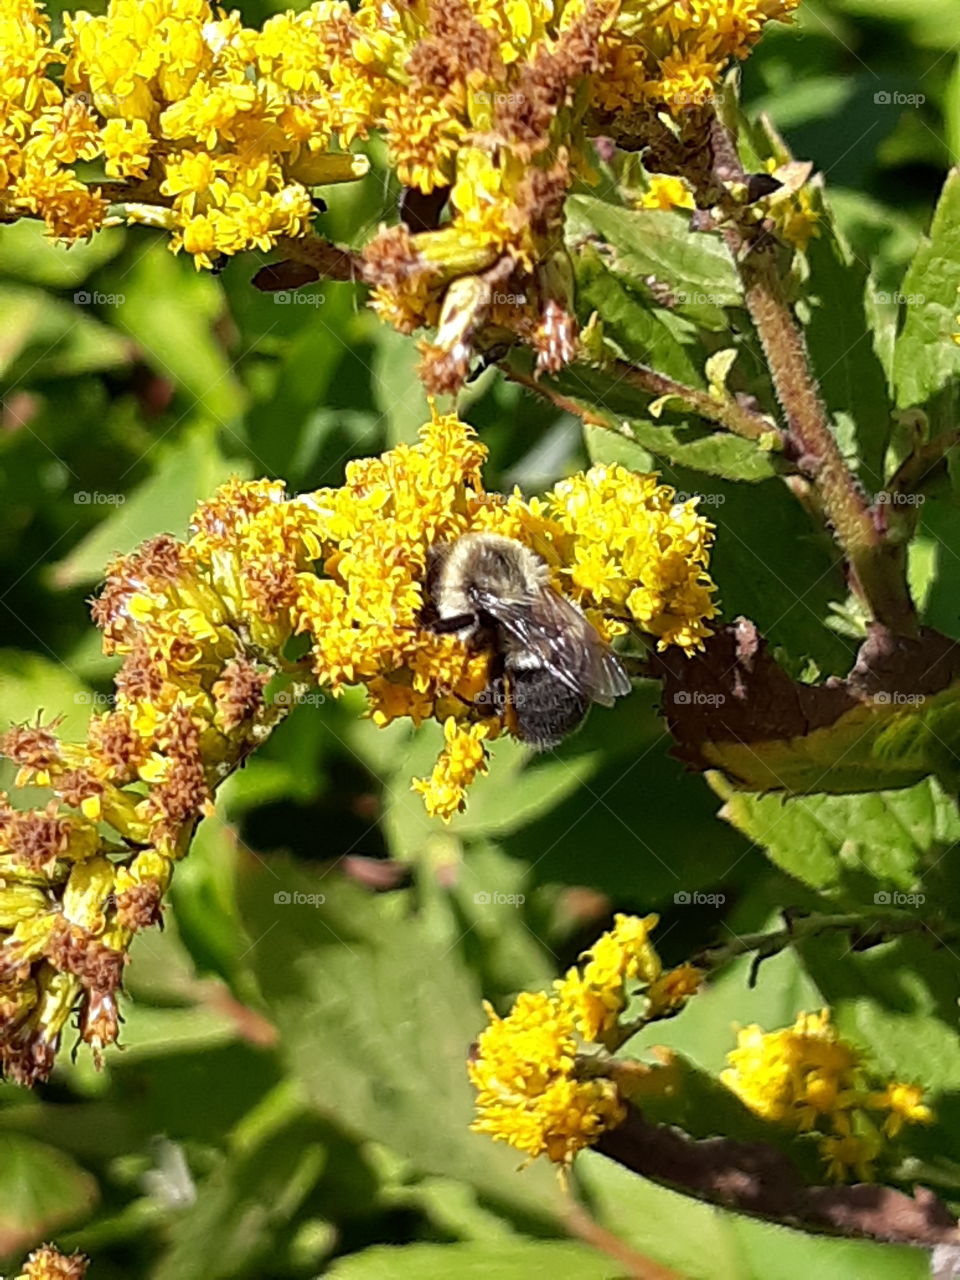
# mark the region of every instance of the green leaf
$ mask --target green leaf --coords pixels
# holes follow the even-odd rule
[[[555,1280],[609,1280],[624,1273],[622,1265],[585,1245],[571,1242],[530,1241],[513,1244],[487,1244],[476,1242],[449,1245],[419,1244],[404,1246],[376,1246],[335,1262],[326,1273],[335,1280],[449,1280],[453,1275],[459,1280]]]
[[[932,908],[942,907],[958,862],[952,854],[945,865],[943,861],[960,840],[960,820],[955,803],[932,778],[896,791],[870,791],[855,795],[820,794],[786,797],[775,794],[758,795],[735,790],[720,774],[709,774],[709,782],[724,800],[720,815],[765,849],[773,862],[811,888],[837,898],[895,907],[900,896],[926,894]],[[955,903],[960,901],[955,889],[951,895]]]
[[[386,325],[380,325],[375,335],[375,351],[371,373],[376,402],[386,421],[386,445],[391,448],[401,442],[412,444],[416,442],[420,428],[432,418],[424,387],[417,373],[418,355],[415,344],[407,337]]]
[[[923,240],[903,281],[901,291],[906,299],[904,323],[896,344],[894,360],[894,375],[898,406],[922,405],[960,373],[960,347],[950,336],[960,330],[956,317],[960,309],[960,170],[952,168],[943,187],[928,236]]]
[[[517,1154],[470,1130],[474,1101],[465,1066],[470,1045],[485,1022],[479,989],[457,954],[459,927],[446,909],[400,914],[407,895],[369,895],[333,876],[313,874],[274,858],[268,867],[252,869],[242,887],[242,908],[253,943],[250,956],[291,1072],[301,1081],[312,1103],[357,1135],[386,1144],[413,1162],[421,1172],[459,1178],[526,1220],[554,1230],[563,1203],[553,1170],[534,1165],[517,1174]]]
[[[151,1280],[231,1280],[240,1275],[263,1274],[276,1260],[280,1237],[320,1177],[326,1162],[326,1152],[310,1116],[298,1116],[278,1131],[223,1160],[202,1182],[195,1206],[178,1216],[171,1231],[171,1245],[151,1274]]]
[[[676,311],[711,327],[726,327],[716,313],[730,307],[742,306],[742,286],[730,253],[719,233],[691,231],[688,212],[627,209],[588,195],[574,195],[567,200],[568,240],[574,245],[599,235],[610,248],[609,268],[637,289],[649,292],[651,276],[656,283],[667,286],[676,298]]]
[[[755,482],[778,474],[777,456],[759,447],[755,442],[722,430],[709,430],[702,422],[674,424],[670,420],[671,414],[666,411],[661,419],[632,418],[622,424],[611,421],[610,430],[589,425],[585,427],[586,443],[592,462],[618,462],[641,471],[646,452],[679,466],[728,480]],[[639,446],[633,463],[628,461],[631,445]],[[616,426],[628,429],[632,435],[632,441],[617,431]]]
[[[887,395],[886,376],[873,345],[871,331],[864,309],[868,270],[833,233],[812,240],[806,250],[812,276],[804,291],[812,309],[805,331],[813,368],[844,454],[857,471],[869,494],[878,492],[884,483],[883,461],[891,423],[892,408]]]
[[[660,690],[654,682],[642,682],[613,709],[595,708],[583,729],[554,752],[537,755],[506,737],[491,744],[489,772],[471,784],[465,813],[454,818],[448,827],[424,814],[421,797],[410,791],[411,778],[429,773],[442,741],[436,729],[416,734],[410,746],[394,750],[386,803],[391,852],[396,858],[415,860],[430,852],[429,838],[442,839],[447,830],[465,840],[491,837],[517,862],[530,864],[536,883],[584,885],[622,900],[628,897],[649,907],[683,889],[691,890],[711,883],[719,865],[731,866],[747,854],[747,845],[718,827],[707,846],[699,837],[713,803],[702,781],[669,755],[670,742],[656,708]],[[471,892],[515,892],[513,884],[484,882],[474,875],[469,861],[464,875]],[[674,797],[668,813],[661,804],[664,793]]]
[[[695,358],[699,350],[696,330],[690,322],[663,308],[652,305],[650,295],[636,292],[607,266],[595,246],[588,244],[577,255],[575,261],[578,310],[584,324],[595,311],[602,319],[602,331],[608,347],[616,343],[616,355],[657,367],[657,371],[688,386],[703,388],[704,378]],[[575,385],[579,371],[568,368],[564,373],[565,379]]]
[[[585,1182],[593,1210],[600,1221],[633,1249],[673,1269],[687,1280],[811,1280],[849,1280],[853,1277],[870,1276],[871,1280],[929,1280],[929,1253],[925,1250],[815,1235],[759,1221],[705,1204],[645,1180],[589,1150],[578,1159],[577,1173]]]
[[[205,415],[225,425],[242,409],[244,395],[232,363],[213,329],[224,309],[223,294],[216,280],[207,273],[197,273],[186,256],[175,258],[162,240],[155,240],[144,252],[141,244],[132,265],[122,260],[111,264],[98,276],[97,289],[120,300],[110,311],[112,325],[134,338],[143,349],[144,357],[159,376],[169,378]]]
[[[8,1258],[38,1244],[48,1236],[91,1211],[98,1198],[98,1189],[94,1178],[61,1152],[49,1146],[18,1134],[2,1132],[0,1136],[0,1259]]]
[[[898,701],[891,693],[878,692],[873,701],[860,703],[828,725],[799,737],[743,743],[731,741],[704,742],[701,755],[708,764],[722,770],[738,786],[749,791],[784,791],[792,795],[821,792],[832,794],[875,791],[910,786],[933,773],[951,788],[957,785],[960,767],[960,681],[934,694],[902,696]]]
[[[68,246],[54,242],[46,233],[44,226],[35,220],[25,218],[4,227],[0,242],[0,276],[58,289],[76,287],[95,270],[120,252],[126,240],[124,231],[118,228],[102,229],[88,241],[81,241]]]
[[[54,568],[54,580],[59,587],[71,587],[103,579],[105,565],[115,556],[131,551],[144,540],[164,531],[183,538],[197,502],[210,497],[217,486],[232,476],[247,473],[246,464],[224,458],[219,449],[216,430],[206,423],[188,432],[160,457],[156,473],[136,489],[127,501],[122,494],[109,496],[123,500],[104,506],[111,513]]]
[[[43,378],[65,378],[92,371],[109,369],[128,364],[131,358],[131,343],[99,320],[91,307],[53,298],[36,289],[4,286],[0,290],[0,310],[4,317],[3,331],[0,335],[0,375],[12,385],[28,379],[32,384]]]
[[[0,734],[12,725],[35,721],[42,711],[44,722],[58,716],[63,716],[59,731],[64,740],[78,740],[84,738],[87,723],[95,701],[95,696],[86,684],[65,665],[37,654],[5,649],[0,652]]]

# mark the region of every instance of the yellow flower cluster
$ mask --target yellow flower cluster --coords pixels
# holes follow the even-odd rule
[[[593,1058],[587,1071],[579,1052],[588,1045],[615,1048],[618,1020],[628,1004],[627,982],[636,982],[646,993],[645,1023],[673,1012],[696,990],[701,976],[688,965],[672,985],[670,1000],[650,996],[661,977],[661,963],[648,937],[658,920],[655,915],[640,918],[617,915],[614,929],[604,934],[582,958],[582,969],[575,967],[554,984],[553,994],[521,992],[508,1016],[502,1018],[487,1004],[490,1025],[481,1033],[467,1073],[477,1092],[477,1116],[471,1128],[510,1145],[534,1158],[544,1153],[557,1164],[568,1165],[578,1151],[624,1119],[627,1111],[613,1078],[614,1064],[605,1075]]]
[[[310,187],[363,176],[368,161],[343,149],[375,130],[384,136],[399,182],[419,196],[399,224],[381,229],[363,252],[376,310],[404,333],[436,326],[435,340],[421,343],[423,380],[434,390],[455,390],[466,377],[473,353],[518,338],[536,349],[538,370],[557,371],[576,350],[571,268],[563,244],[563,200],[574,178],[593,179],[589,135],[604,131],[631,135],[658,110],[681,116],[717,84],[727,59],[746,55],[769,19],[787,16],[796,0],[678,0],[666,7],[647,0],[419,0],[393,5],[380,0],[319,0],[301,13],[278,13],[256,31],[203,0],[110,0],[102,17],[82,11],[64,17],[64,36],[54,44],[39,0],[9,0],[0,22],[0,217],[42,216],[53,234],[69,242],[89,235],[110,216],[167,228],[172,249],[191,253],[198,267],[214,267],[226,255],[309,239],[314,208]],[[96,162],[111,185],[95,175],[89,188],[75,175],[76,162]],[[60,80],[51,78],[51,65],[63,63]]]
[[[3,735],[0,750],[19,765],[18,783],[50,788],[55,797],[44,809],[20,810],[0,796],[0,1062],[9,1075],[27,1082],[48,1075],[66,1019],[78,1007],[81,1037],[97,1051],[117,1038],[116,996],[133,933],[157,920],[175,862],[183,856],[218,784],[264,739],[301,690],[319,685],[337,694],[347,685],[363,685],[375,723],[432,718],[444,724],[445,746],[431,779],[415,783],[430,812],[447,818],[463,806],[467,784],[485,764],[485,741],[505,729],[503,714],[482,716],[474,703],[487,684],[490,654],[471,653],[457,637],[435,635],[420,624],[428,549],[470,531],[487,530],[521,541],[545,558],[557,589],[578,601],[605,636],[632,621],[637,630],[690,651],[702,643],[712,611],[706,567],[710,528],[691,502],[676,503],[671,489],[619,467],[598,467],[563,482],[542,500],[487,493],[479,473],[487,452],[470,428],[453,416],[433,416],[416,444],[348,464],[344,486],[288,499],[280,481],[229,482],[197,510],[186,542],[162,535],[112,564],[94,611],[107,654],[123,656],[113,708],[92,718],[83,744],[61,742],[51,725],[24,725]],[[266,684],[279,671],[295,681],[272,703],[263,697]],[[614,948],[642,942],[626,925]],[[621,975],[655,977],[649,963]],[[598,955],[594,962],[606,974],[610,958]]]
[[[307,236],[315,210],[308,187],[360,177],[369,169],[366,159],[330,149],[335,140],[346,146],[363,126],[352,104],[341,99],[335,50],[351,20],[347,3],[316,5],[307,15],[278,15],[257,31],[244,28],[236,12],[223,16],[206,0],[111,0],[103,17],[80,11],[65,17],[63,39],[51,46],[49,24],[35,0],[12,0],[0,20],[0,133],[0,211],[10,216],[26,213],[43,217],[52,234],[69,242],[89,235],[105,222],[109,207],[101,180],[88,188],[72,170],[77,161],[98,161],[106,177],[121,180],[109,193],[129,221],[143,221],[172,231],[171,249],[191,252],[198,266],[211,267],[221,255],[272,247],[281,236]],[[65,64],[59,85],[47,73],[51,63]]]
[[[79,1253],[64,1255],[52,1245],[44,1245],[30,1255],[16,1280],[83,1280],[87,1270],[87,1259]]]
[[[799,0],[673,0],[665,6],[654,0],[621,0],[616,20],[605,35],[606,55],[603,75],[598,77],[592,91],[593,117],[609,128],[615,137],[631,137],[646,111],[665,107],[675,116],[712,99],[729,59],[744,59],[760,37],[767,22],[788,20]]]
[[[800,1132],[818,1132],[818,1149],[827,1165],[827,1176],[842,1182],[852,1170],[861,1181],[871,1180],[872,1164],[882,1149],[883,1135],[894,1138],[906,1123],[930,1123],[933,1117],[918,1086],[892,1081],[879,1091],[867,1087],[859,1053],[839,1037],[826,1010],[816,1014],[800,1014],[793,1027],[769,1033],[754,1025],[738,1031],[738,1047],[727,1056],[731,1065],[720,1078],[757,1115]],[[885,1113],[882,1132],[868,1112]]]
[[[624,630],[626,621],[656,638],[661,648],[671,643],[690,651],[703,644],[714,609],[707,569],[711,527],[691,501],[677,503],[673,489],[622,468],[599,466],[566,480],[540,500],[486,493],[479,472],[487,452],[471,430],[452,416],[438,416],[422,429],[420,443],[348,464],[344,487],[320,491],[300,501],[313,512],[326,576],[301,575],[293,605],[297,631],[311,634],[313,675],[337,693],[345,683],[365,684],[373,717],[379,725],[405,715],[417,723],[430,716],[445,724],[445,748],[430,779],[415,783],[431,813],[448,818],[464,806],[465,788],[485,763],[484,742],[504,728],[502,716],[480,716],[473,705],[488,681],[489,655],[470,653],[456,637],[427,634],[418,623],[429,547],[483,530],[522,541],[551,567],[555,589],[577,601],[604,636]]]

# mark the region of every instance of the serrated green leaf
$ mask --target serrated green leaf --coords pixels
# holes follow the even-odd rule
[[[624,277],[635,289],[649,289],[648,279],[668,287],[675,296],[677,311],[711,327],[725,327],[725,322],[716,314],[727,308],[742,306],[742,286],[730,253],[719,233],[691,231],[689,213],[676,211],[632,210],[586,195],[574,195],[567,200],[568,240],[574,245],[598,234],[611,247],[610,270]]]
[[[594,313],[601,317],[603,335],[608,351],[614,343],[616,354],[654,366],[658,371],[688,386],[703,387],[704,379],[694,360],[697,343],[696,330],[689,322],[661,308],[651,306],[650,299],[638,294],[606,266],[595,247],[588,244],[575,256],[578,309],[585,324]],[[568,377],[572,380],[579,376],[577,371],[567,370]]]
[[[945,873],[940,861],[960,839],[960,817],[953,801],[933,779],[926,779],[912,787],[894,791],[870,791],[857,795],[816,795],[785,797],[776,794],[758,795],[735,790],[720,774],[710,774],[707,779],[724,802],[720,815],[765,849],[773,862],[811,888],[831,896],[895,907],[898,897],[923,892],[926,876]],[[943,906],[941,898],[929,890],[931,905]],[[954,870],[954,858],[946,870]]]
[[[220,452],[215,429],[206,424],[187,433],[161,458],[157,471],[125,500],[104,507],[111,513],[53,569],[57,586],[70,587],[103,579],[105,565],[115,556],[130,551],[147,538],[164,531],[183,538],[190,518],[198,502],[210,497],[217,486],[232,476],[248,474],[249,466],[241,461],[225,459]]]
[[[937,775],[949,785],[956,786],[960,764],[960,683],[956,682],[938,693],[898,698],[889,693],[878,693],[873,702],[857,705],[829,725],[797,738],[740,743],[731,741],[705,742],[702,751],[704,761],[725,773],[735,784],[749,791],[783,791],[792,795],[821,792],[836,794],[885,790],[913,785],[929,775]]]
[[[922,405],[960,373],[960,347],[951,336],[960,330],[956,317],[960,310],[960,170],[952,169],[948,175],[940,196],[928,236],[923,239],[903,281],[901,292],[906,298],[904,323],[896,343],[894,358],[894,377],[898,406]]]
[[[778,474],[777,455],[762,449],[755,442],[725,431],[712,431],[690,423],[675,424],[668,421],[666,415],[658,420],[633,418],[621,425],[628,428],[643,453],[638,453],[638,459],[648,452],[679,466],[728,480],[755,482]],[[584,431],[591,460],[599,462],[623,461],[628,452],[625,437],[617,431],[587,425]],[[640,469],[639,461],[632,469]]]

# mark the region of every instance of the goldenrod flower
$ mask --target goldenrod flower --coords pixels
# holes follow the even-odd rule
[[[96,1051],[117,1038],[117,993],[132,934],[158,919],[174,865],[187,852],[197,820],[209,811],[216,787],[268,733],[291,700],[270,704],[263,693],[294,635],[306,635],[310,648],[293,672],[304,686],[315,683],[337,695],[348,685],[362,685],[375,723],[432,718],[444,726],[444,746],[431,778],[414,782],[430,812],[447,819],[465,804],[466,787],[487,765],[486,744],[509,727],[503,711],[483,715],[476,703],[488,684],[490,654],[473,653],[457,637],[435,635],[420,624],[428,550],[470,531],[485,530],[521,540],[549,564],[556,589],[577,599],[605,634],[627,626],[690,651],[702,642],[712,610],[706,567],[710,528],[691,503],[676,503],[671,489],[621,468],[597,467],[565,481],[541,500],[485,492],[480,472],[487,452],[470,428],[451,415],[434,415],[416,443],[347,464],[345,485],[289,499],[280,481],[229,482],[197,510],[186,542],[160,535],[111,565],[93,615],[104,634],[104,652],[122,656],[114,708],[91,719],[85,743],[62,743],[51,725],[21,725],[0,739],[0,749],[19,765],[18,783],[47,787],[57,797],[36,811],[0,804],[0,1059],[9,1075],[29,1081],[48,1074],[68,1014],[79,1005],[81,1035]],[[655,921],[618,917],[616,928],[593,948],[584,969],[584,1001],[607,1011],[580,1019],[590,1035],[612,1025],[625,981],[655,982],[660,966],[646,936]]]
[[[799,1132],[818,1130],[823,1136],[817,1145],[828,1166],[828,1176],[840,1180],[852,1169],[861,1180],[870,1180],[872,1165],[883,1145],[868,1111],[888,1111],[883,1132],[894,1138],[906,1123],[930,1123],[934,1115],[922,1102],[923,1092],[916,1086],[891,1081],[882,1092],[869,1092],[865,1084],[866,1072],[859,1054],[841,1039],[831,1023],[828,1010],[815,1014],[800,1014],[792,1028],[766,1033],[755,1025],[739,1030],[738,1047],[727,1056],[731,1065],[719,1078],[754,1112],[772,1122],[783,1124]]]
[[[475,1128],[534,1156],[544,1154],[559,1164],[569,1164],[577,1151],[623,1120],[627,1111],[616,1084],[622,1063],[596,1055],[597,1046],[612,1051],[644,1023],[665,1015],[666,1004],[661,997],[656,1006],[650,996],[661,980],[661,962],[648,937],[658,922],[655,914],[641,918],[619,914],[613,926],[581,958],[581,964],[555,982],[552,993],[521,993],[508,1016],[500,1019],[487,1004],[491,1024],[481,1035],[467,1071],[477,1091]],[[632,995],[629,983],[646,992],[648,1008],[642,1019],[624,1028],[619,1023]],[[682,996],[678,988],[668,1011],[674,1011],[696,988],[688,984]]]
[[[614,1028],[629,999],[625,984],[632,979],[648,986],[659,978],[661,970],[659,958],[648,937],[658,922],[658,916],[650,915],[643,919],[617,914],[613,930],[606,932],[581,958],[583,968],[571,968],[563,980],[555,984],[560,1002],[572,1009],[579,1032],[586,1041],[602,1042]]]
[[[647,188],[637,201],[637,208],[665,210],[676,208],[694,209],[693,196],[687,184],[680,178],[673,175],[653,174],[649,178]]]
[[[477,1117],[471,1128],[505,1142],[534,1158],[544,1153],[558,1164],[569,1164],[578,1151],[594,1142],[600,1133],[620,1123],[627,1112],[612,1081],[605,1078],[579,1079],[576,1074],[576,1040],[573,1015],[554,997],[536,993],[521,993],[509,1015],[502,1019],[486,1004],[490,1025],[479,1035],[475,1056],[468,1066],[469,1079],[477,1090]]]
[[[889,1112],[882,1128],[888,1137],[895,1138],[907,1123],[930,1124],[934,1119],[933,1111],[923,1103],[923,1090],[917,1085],[893,1081],[881,1092],[870,1095],[867,1104],[871,1109]]]
[[[78,1252],[68,1255],[64,1255],[52,1245],[45,1245],[31,1253],[16,1280],[83,1280],[87,1270],[87,1259]]]

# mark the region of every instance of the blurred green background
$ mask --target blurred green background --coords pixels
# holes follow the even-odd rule
[[[470,1097],[462,1062],[483,1020],[480,1004],[550,980],[620,910],[661,912],[661,953],[674,963],[725,929],[759,928],[777,904],[805,905],[804,892],[723,821],[707,785],[670,758],[653,686],[592,721],[557,754],[532,763],[510,742],[497,743],[492,770],[450,829],[426,819],[408,781],[429,769],[440,731],[375,730],[352,697],[301,707],[227,787],[176,879],[164,929],[136,941],[122,1043],[98,1075],[83,1052],[32,1095],[0,1086],[0,1268],[47,1236],[93,1254],[92,1280],[339,1276],[617,1276],[616,1264],[566,1236],[566,1203],[552,1169],[516,1170],[515,1156],[468,1132]],[[69,252],[52,247],[28,221],[0,229],[0,715],[3,723],[62,711],[67,736],[109,699],[112,665],[101,657],[86,605],[110,556],[163,529],[183,535],[192,506],[230,474],[282,476],[293,490],[339,483],[347,459],[412,439],[429,411],[414,373],[414,345],[378,323],[353,285],[322,282],[284,304],[249,285],[261,262],[251,254],[216,278],[169,254],[163,237],[145,229],[112,230]],[[838,0],[805,7],[794,26],[771,31],[743,71],[746,110],[767,112],[795,150],[824,174],[835,216],[880,288],[895,291],[958,147],[958,0]],[[770,480],[745,490],[716,481],[712,514],[721,526],[715,572],[725,613],[754,616],[790,661],[843,671],[853,642],[821,625],[845,595],[831,547]],[[848,1244],[844,1269],[828,1271],[805,1237],[721,1216],[624,1175],[589,1156],[578,1174],[598,1220],[690,1276],[920,1275],[913,1253]],[[491,449],[487,485],[536,491],[588,461],[577,422],[487,371],[462,395],[459,408]],[[676,1044],[712,1071],[732,1044],[731,1019],[781,1025],[829,996],[829,971],[812,978],[789,955],[772,962],[759,989],[748,993],[737,970],[676,1023]],[[366,181],[329,191],[321,227],[332,239],[360,245],[395,209],[397,194],[378,161]],[[748,548],[753,537],[781,546],[804,589],[767,581]],[[722,894],[724,905],[674,906],[675,894]],[[249,25],[285,5],[248,1],[239,7]],[[295,889],[327,897],[321,909],[276,900]],[[689,492],[704,482],[665,467],[665,475]],[[523,895],[519,908],[482,901],[493,894]],[[898,107],[895,93],[924,99]]]

